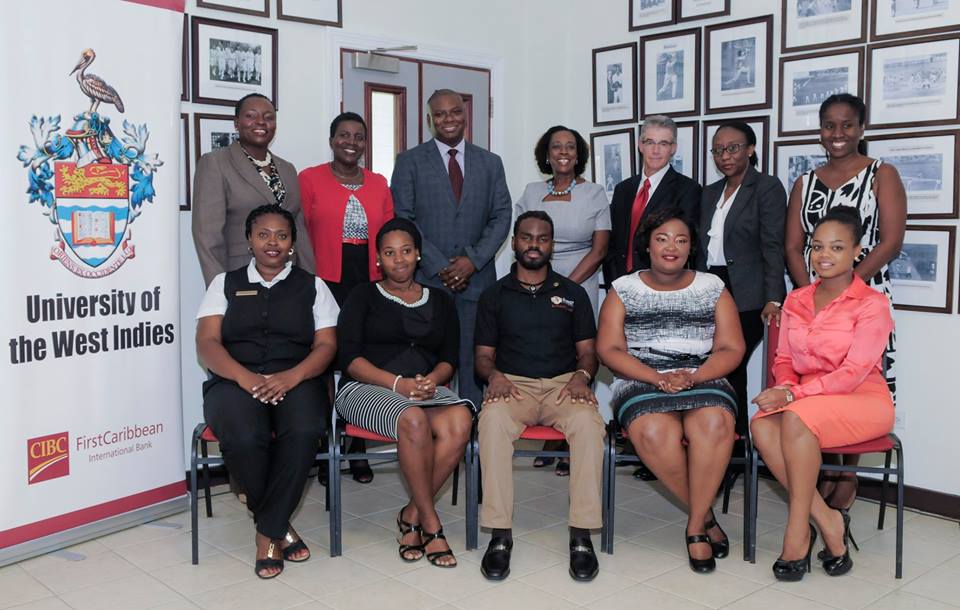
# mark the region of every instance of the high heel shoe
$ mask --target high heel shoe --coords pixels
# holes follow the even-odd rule
[[[719,559],[727,557],[729,553],[729,540],[726,534],[718,523],[712,509],[710,512],[710,517],[704,524],[705,531],[715,528],[719,529],[724,538],[719,541],[710,541],[714,558]]]
[[[423,533],[420,525],[404,521],[402,518],[403,509],[401,509],[397,516],[397,525],[399,533],[397,541],[399,545],[398,551],[401,558],[404,562],[410,563],[418,561],[423,557],[425,552],[423,544],[404,544],[402,540],[404,536],[413,533],[420,535]],[[416,553],[416,556],[408,556],[409,553]]]
[[[856,551],[860,551],[858,544],[856,541],[850,528],[851,519],[852,519],[847,509],[837,509],[843,517],[844,523],[845,534]],[[817,558],[822,562],[832,556],[825,547],[818,552]]]
[[[840,576],[849,572],[853,566],[853,561],[849,553],[849,548],[848,541],[852,543],[852,539],[850,535],[850,515],[845,511],[840,511],[843,518],[844,527],[843,542],[845,547],[843,555],[837,556],[832,556],[826,548],[825,550],[825,557],[821,560],[824,571],[830,576]]]
[[[716,569],[716,565],[715,558],[712,556],[706,559],[696,559],[690,554],[689,545],[697,543],[703,543],[712,544],[708,536],[705,534],[686,535],[686,541],[689,565],[694,572],[704,574],[712,572]]]
[[[808,550],[804,558],[793,560],[785,560],[779,557],[774,563],[772,568],[776,579],[782,581],[796,582],[802,580],[805,573],[811,571],[811,557],[813,548],[817,537],[817,533],[813,525],[810,523],[810,540]]]

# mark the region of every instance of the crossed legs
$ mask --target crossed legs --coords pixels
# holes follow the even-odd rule
[[[843,555],[845,550],[843,538],[843,518],[839,512],[830,508],[816,491],[816,485],[821,463],[821,454],[818,440],[798,415],[790,410],[768,416],[754,419],[751,424],[753,440],[769,470],[788,492],[789,502],[789,513],[781,558],[785,560],[795,560],[805,556],[809,545],[809,521],[811,517],[820,529],[829,552],[835,556]]]
[[[630,423],[627,432],[642,461],[688,510],[687,535],[703,534],[713,503],[727,467],[732,450],[734,434],[734,417],[722,407],[704,407],[684,412],[652,413],[639,416]],[[694,559],[708,559],[713,553],[707,543],[693,543],[688,549]],[[711,539],[716,542],[722,540],[722,533],[714,527]],[[682,444],[683,439],[688,440],[686,449]]]
[[[399,419],[397,427],[399,464],[411,494],[411,501],[401,510],[401,518],[409,523],[420,524],[426,533],[437,532],[442,527],[434,505],[434,497],[449,477],[463,455],[472,428],[472,416],[470,410],[461,404],[427,409],[412,407],[404,410]],[[438,539],[428,545],[427,552],[442,551],[449,548],[443,539]],[[401,542],[417,546],[420,542],[418,533],[409,533]],[[444,565],[452,565],[457,562],[451,555],[437,560]],[[409,559],[415,559],[421,551],[411,550],[406,554]]]

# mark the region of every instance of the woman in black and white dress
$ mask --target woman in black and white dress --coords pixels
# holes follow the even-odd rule
[[[425,556],[438,567],[454,567],[457,561],[447,545],[433,499],[461,459],[472,427],[473,405],[443,386],[451,379],[458,364],[459,324],[456,308],[448,295],[421,285],[414,280],[423,238],[410,220],[395,218],[385,223],[376,236],[378,261],[384,280],[356,286],[347,299],[338,320],[338,348],[343,378],[334,404],[339,414],[353,424],[397,440],[400,468],[413,497],[397,516],[401,559],[414,562]]]
[[[739,363],[745,351],[736,305],[719,277],[686,268],[691,252],[695,252],[695,229],[679,207],[656,212],[642,222],[638,239],[650,253],[651,269],[617,278],[605,299],[600,312],[597,352],[602,362],[616,374],[611,408],[643,462],[689,511],[685,537],[691,569],[702,574],[715,570],[715,559],[727,556],[730,546],[711,509],[732,452],[737,404],[736,393],[725,378]]]

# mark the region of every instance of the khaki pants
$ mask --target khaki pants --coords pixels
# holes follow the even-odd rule
[[[605,430],[603,421],[595,405],[574,403],[568,398],[557,405],[556,398],[573,373],[568,373],[549,379],[534,379],[511,375],[506,376],[518,389],[523,397],[483,405],[479,418],[479,446],[482,469],[483,500],[480,522],[482,526],[492,528],[512,528],[514,493],[512,466],[513,445],[526,426],[539,425],[551,426],[565,435],[570,447],[571,458],[569,526],[594,529],[602,527],[601,488]]]

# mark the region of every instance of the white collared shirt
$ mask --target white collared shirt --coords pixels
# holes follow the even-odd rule
[[[650,181],[650,186],[647,201],[651,200],[656,189],[669,169],[670,165],[669,163],[650,176],[644,176],[642,177]],[[641,180],[638,191],[642,188],[643,180]]]
[[[438,139],[434,138],[434,140],[439,150],[444,168],[449,172],[448,166],[449,160],[449,156],[448,151],[455,148],[458,152],[455,158],[461,169],[461,173],[465,176],[465,161],[464,157],[465,153],[465,139],[461,139],[457,145],[452,147],[445,144]]]
[[[736,190],[727,198],[724,197],[725,188],[721,193],[720,197],[716,205],[716,209],[712,219],[710,228],[707,233],[709,237],[707,252],[707,266],[726,266],[726,261],[723,244],[724,227],[726,218],[740,189],[739,185]]]
[[[313,313],[315,330],[336,326],[339,313],[339,309],[333,296],[326,284],[319,278],[315,278],[316,297],[313,306]],[[225,273],[219,273],[212,280],[203,298],[195,319],[211,316],[223,316],[227,310],[228,302],[224,293]],[[257,283],[268,289],[287,278],[292,271],[292,262],[287,262],[283,270],[276,275],[272,280],[266,282],[257,270],[255,264],[255,259],[251,259],[247,267],[247,278],[250,283]]]

